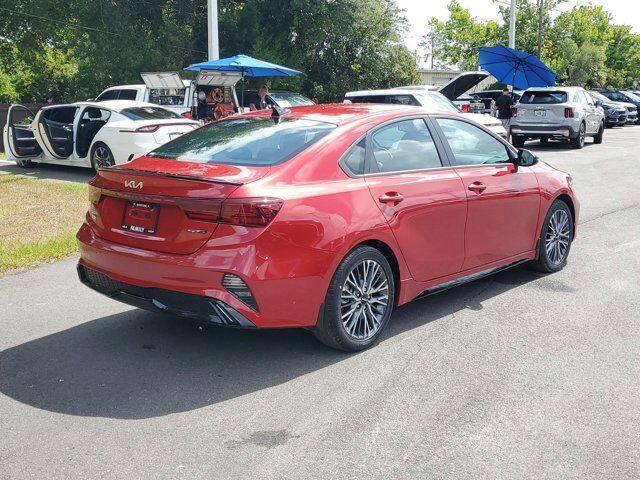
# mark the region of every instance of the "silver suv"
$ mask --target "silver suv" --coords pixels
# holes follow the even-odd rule
[[[557,139],[568,140],[574,148],[580,148],[584,146],[586,136],[592,136],[595,143],[602,143],[605,121],[605,114],[600,102],[594,100],[582,87],[549,87],[545,88],[531,88],[525,91],[515,107],[515,114],[511,123],[512,144],[520,149],[528,139],[538,139],[544,143],[551,139]]]

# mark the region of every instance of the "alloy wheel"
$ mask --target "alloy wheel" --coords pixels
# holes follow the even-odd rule
[[[105,147],[100,145],[95,148],[93,156],[95,166],[99,168],[103,168],[108,167],[113,165],[113,160],[112,162],[110,151]]]
[[[342,323],[348,335],[357,340],[367,340],[374,336],[380,329],[386,312],[389,307],[389,284],[386,272],[376,260],[367,259],[355,265],[348,274],[342,288],[340,309]]]
[[[579,135],[580,139],[579,139],[581,147],[582,146],[584,146],[586,133],[585,132],[585,128],[584,124],[581,124],[579,132]]]
[[[560,265],[565,259],[569,250],[570,242],[571,228],[568,214],[565,210],[559,209],[552,214],[549,220],[545,241],[545,248],[548,259],[554,265]]]

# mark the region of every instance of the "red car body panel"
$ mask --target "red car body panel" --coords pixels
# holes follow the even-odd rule
[[[342,155],[367,132],[384,122],[418,114],[433,114],[416,108],[384,105],[321,105],[293,108],[287,116],[335,123],[337,128],[293,158],[281,164],[267,167],[240,167],[144,157],[100,172],[90,183],[93,204],[77,236],[80,248],[80,264],[126,284],[198,295],[222,301],[260,328],[311,327],[315,325],[333,274],[344,257],[360,243],[384,244],[397,260],[397,306],[406,303],[430,288],[475,273],[535,257],[537,241],[545,214],[554,199],[563,194],[572,200],[576,220],[580,208],[572,190],[570,177],[542,163],[526,168],[509,165],[468,168],[445,167],[431,171],[359,176],[349,176],[338,163]],[[265,197],[282,200],[281,209],[266,228],[206,222],[191,218],[187,211],[208,208],[213,204]],[[161,218],[154,236],[121,229],[123,205],[129,198],[160,205]],[[259,307],[257,312],[221,286],[224,273],[236,274],[248,285]],[[402,203],[380,203],[379,197],[396,192],[402,193]],[[487,187],[481,195],[467,188],[468,184],[479,181]],[[263,110],[246,116],[268,116]]]

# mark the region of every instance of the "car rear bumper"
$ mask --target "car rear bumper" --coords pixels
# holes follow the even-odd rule
[[[203,323],[239,328],[257,328],[254,324],[246,317],[222,301],[203,296],[156,288],[136,286],[115,280],[105,274],[87,267],[80,262],[77,267],[78,274],[81,282],[89,287],[114,299],[133,306],[151,311],[179,316]]]
[[[558,125],[520,125],[516,124],[511,126],[511,134],[516,136],[533,137],[539,138],[543,137],[548,138],[574,138],[579,134],[572,126]]]
[[[105,290],[81,276],[83,283],[117,300],[143,308],[206,321],[210,315],[225,315],[217,307],[221,308],[235,318],[237,313],[243,318],[236,318],[241,327],[271,328],[310,327],[315,325],[330,277],[325,277],[332,256],[329,252],[297,250],[295,246],[283,245],[268,239],[273,248],[286,251],[296,260],[288,270],[279,268],[275,263],[265,260],[275,258],[279,255],[257,241],[252,245],[234,249],[215,247],[207,244],[193,254],[183,255],[162,253],[130,247],[101,239],[85,222],[77,234],[80,254],[79,268],[94,271],[117,283],[118,287]],[[249,288],[257,305],[255,309],[242,301],[222,285],[224,274],[232,274],[241,278]],[[199,307],[193,310],[184,305],[187,298]],[[208,302],[212,302],[214,313],[210,313]]]

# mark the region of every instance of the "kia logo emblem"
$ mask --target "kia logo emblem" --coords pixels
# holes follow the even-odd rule
[[[143,182],[141,181],[137,182],[134,180],[125,180],[124,185],[128,188],[134,188],[138,189],[143,187]]]

